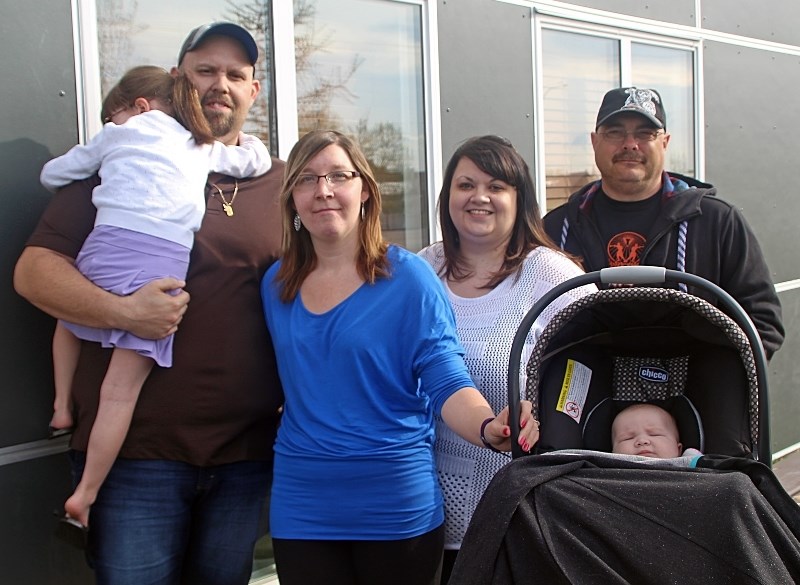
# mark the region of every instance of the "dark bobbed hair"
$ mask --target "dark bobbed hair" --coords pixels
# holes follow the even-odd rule
[[[293,228],[293,220],[296,213],[292,193],[297,180],[312,159],[328,146],[335,145],[343,149],[348,156],[369,194],[368,198],[363,204],[363,217],[359,227],[359,249],[356,262],[359,275],[369,284],[374,284],[377,278],[389,276],[388,245],[383,238],[380,221],[381,205],[381,193],[368,161],[357,143],[347,136],[335,130],[314,130],[304,135],[295,145],[288,156],[280,198],[282,221],[282,262],[275,279],[281,284],[280,297],[283,302],[288,302],[295,298],[303,282],[316,266],[317,258],[310,235],[303,226],[298,232]]]
[[[440,275],[456,280],[462,280],[472,276],[461,252],[459,235],[449,211],[450,191],[456,167],[462,158],[467,157],[481,170],[494,178],[502,180],[516,189],[517,213],[506,250],[502,267],[495,273],[485,288],[494,288],[510,275],[519,276],[524,260],[531,251],[541,245],[561,252],[545,232],[532,178],[527,163],[507,139],[491,134],[468,139],[458,147],[447,164],[438,202],[439,221],[442,230],[445,261],[440,271]]]
[[[191,132],[194,139],[198,144],[212,144],[215,139],[209,124],[203,113],[198,91],[184,74],[174,77],[161,67],[145,65],[135,67],[127,71],[113,88],[109,92],[102,103],[101,118],[104,123],[110,120],[114,113],[132,106],[139,97],[149,100],[158,99],[173,106],[173,116],[186,128]]]

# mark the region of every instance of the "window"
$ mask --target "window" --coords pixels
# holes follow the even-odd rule
[[[243,131],[260,137],[275,154],[274,142],[275,114],[270,103],[272,76],[270,67],[272,50],[271,44],[270,1],[172,0],[168,3],[158,0],[96,0],[98,45],[101,89],[103,96],[129,68],[142,64],[158,65],[168,70],[176,64],[180,46],[192,28],[205,23],[224,20],[238,23],[251,32],[259,46],[260,55],[257,63],[255,77],[261,81],[262,89],[251,110]]]
[[[664,99],[668,131],[672,135],[665,163],[668,170],[692,176],[696,174],[695,115],[694,48],[662,39],[621,37],[617,31],[605,33],[601,30],[574,31],[562,26],[549,28],[545,26],[541,32],[542,103],[544,140],[544,170],[546,185],[546,209],[552,209],[565,201],[571,193],[599,177],[589,136],[595,127],[597,112],[605,92],[614,87],[635,86],[656,89]]]
[[[423,64],[423,0],[293,0],[298,136],[314,128],[333,128],[355,137],[364,149],[382,189],[384,211],[381,219],[386,239],[416,251],[429,242],[428,182]],[[216,20],[228,20],[241,24],[253,33],[262,51],[256,73],[263,88],[243,130],[262,138],[277,155],[277,118],[273,87],[274,58],[270,0],[176,0],[168,3],[158,0],[96,0],[99,62],[103,95],[130,66],[155,63],[167,69],[175,65],[178,49],[192,27]]]
[[[382,225],[386,239],[416,251],[428,243],[428,218],[422,35],[422,6],[418,3],[381,0],[294,0],[298,123],[300,136],[313,129],[326,128],[338,130],[355,138],[363,148],[380,185],[383,198]]]

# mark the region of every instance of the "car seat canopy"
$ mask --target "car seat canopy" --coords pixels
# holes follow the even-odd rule
[[[754,356],[746,335],[732,319],[703,299],[677,290],[645,287],[602,290],[575,301],[553,317],[537,341],[526,367],[525,397],[531,401],[542,428],[537,452],[568,449],[610,450],[610,424],[616,411],[633,402],[667,401],[681,395],[687,396],[686,406],[671,406],[687,413],[678,412],[679,428],[683,444],[706,452],[734,456],[749,456],[755,451],[759,435],[759,391]],[[588,415],[606,399],[612,401],[594,414],[599,416],[585,433]]]

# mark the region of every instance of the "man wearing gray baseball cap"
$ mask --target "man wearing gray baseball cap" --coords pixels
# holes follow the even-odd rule
[[[755,235],[737,208],[717,196],[717,190],[712,185],[665,170],[665,157],[670,140],[664,103],[658,90],[621,86],[606,93],[599,109],[591,141],[601,178],[571,195],[567,203],[549,212],[544,219],[546,232],[564,250],[580,257],[587,272],[611,266],[640,265],[661,266],[698,275],[717,284],[735,298],[752,319],[759,333],[768,357],[780,348],[784,339],[781,308],[768,268]],[[688,291],[716,304],[717,300],[704,291],[694,291]]]
[[[90,194],[99,177],[73,183],[55,194],[16,265],[15,286],[20,294],[53,316],[86,326],[126,329],[141,337],[157,339],[175,332],[172,368],[155,367],[143,386],[124,445],[90,509],[86,553],[99,585],[184,584],[246,585],[250,577],[255,542],[264,531],[265,508],[272,477],[272,449],[283,397],[271,342],[261,313],[260,278],[280,253],[281,228],[278,198],[285,163],[273,158],[269,173],[244,180],[218,174],[210,175],[205,189],[206,205],[202,225],[195,238],[185,285],[171,277],[154,281],[127,297],[116,296],[95,286],[76,271],[72,263],[95,220]],[[238,143],[242,127],[261,86],[253,73],[259,50],[250,32],[235,23],[211,23],[194,29],[183,43],[173,75],[186,74],[197,88],[205,114],[217,139],[229,145]],[[70,446],[75,482],[81,478],[89,436],[96,413],[100,387],[111,350],[84,343],[72,387],[75,423]]]
[[[227,144],[234,144],[238,139],[238,134],[260,90],[260,81],[254,78],[255,64],[258,58],[258,47],[251,34],[238,24],[227,22],[215,22],[194,28],[184,41],[179,53],[177,66],[172,69],[173,75],[186,74],[197,88],[206,115],[217,138]]]
[[[245,50],[247,57],[251,65],[255,65],[258,58],[258,48],[251,34],[244,28],[234,23],[226,22],[214,22],[199,26],[192,30],[184,41],[178,56],[178,66],[180,66],[186,53],[194,50],[205,40],[214,35],[223,36],[227,36],[239,42]]]

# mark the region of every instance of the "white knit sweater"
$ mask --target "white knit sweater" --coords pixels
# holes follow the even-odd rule
[[[559,252],[540,246],[530,253],[524,263],[519,279],[510,276],[494,289],[477,298],[463,298],[456,295],[444,284],[455,314],[459,337],[465,349],[465,360],[474,383],[497,413],[508,404],[507,381],[508,363],[512,342],[521,320],[537,300],[554,286],[583,272],[579,267]],[[446,511],[445,548],[458,549],[477,504],[492,477],[510,459],[506,456],[475,446],[456,435],[439,418],[436,428],[435,449],[440,482],[444,495]],[[528,336],[522,358],[521,372],[523,377],[526,364],[536,340],[546,324],[555,313],[575,300],[596,290],[593,285],[576,289],[560,297],[537,319]],[[418,253],[429,262],[438,273],[444,261],[442,243],[436,243]],[[521,388],[525,387],[523,378]]]

